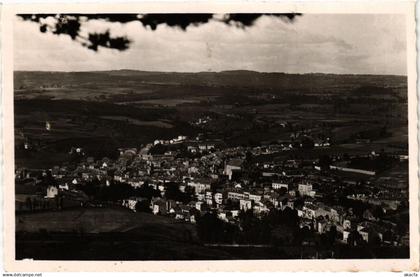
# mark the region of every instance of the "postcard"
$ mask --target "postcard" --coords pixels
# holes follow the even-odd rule
[[[415,25],[415,2],[387,1],[380,4],[364,2],[204,2],[105,4],[5,4],[2,10],[3,150],[5,268],[10,271],[417,271],[419,263],[418,165]]]

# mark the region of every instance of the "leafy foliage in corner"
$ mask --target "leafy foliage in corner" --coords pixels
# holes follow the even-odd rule
[[[112,36],[108,30],[102,33],[90,33],[86,36],[81,33],[81,27],[83,23],[92,20],[101,20],[112,23],[126,23],[136,21],[140,22],[145,27],[149,27],[153,32],[160,25],[165,24],[170,27],[176,27],[185,31],[189,25],[198,26],[207,23],[212,20],[224,23],[230,26],[241,28],[251,27],[260,16],[269,16],[281,18],[286,22],[293,22],[296,16],[300,16],[302,14],[294,13],[258,14],[254,13],[240,14],[226,14],[221,17],[214,17],[213,14],[197,14],[189,13],[187,14],[92,14],[19,14],[18,16],[24,20],[39,23],[40,32],[44,33],[49,32],[56,35],[68,35],[74,40],[80,42],[82,46],[97,52],[99,47],[114,49],[121,51],[128,49],[131,42],[126,36]],[[54,20],[47,20],[47,18],[52,19]]]

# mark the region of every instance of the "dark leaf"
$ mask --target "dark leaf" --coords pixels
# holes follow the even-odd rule
[[[125,37],[111,37],[109,31],[102,33],[89,33],[86,39],[79,34],[81,25],[85,20],[103,20],[109,22],[115,22],[126,23],[135,21],[139,21],[143,26],[148,27],[152,30],[156,30],[159,25],[164,24],[170,27],[177,27],[185,31],[189,25],[196,26],[207,23],[211,20],[217,20],[226,24],[242,28],[252,26],[259,17],[264,16],[270,16],[282,18],[287,22],[292,22],[296,17],[302,14],[294,13],[262,14],[253,13],[227,14],[221,19],[217,19],[213,18],[213,14],[205,13],[198,14],[190,13],[181,13],[177,14],[146,14],[142,15],[136,14],[67,14],[63,15],[51,14],[19,14],[18,16],[25,20],[36,22],[40,24],[40,31],[44,33],[51,29],[52,33],[58,35],[63,34],[68,35],[75,41],[77,37],[81,39],[81,45],[95,51],[100,47],[115,49],[122,51],[129,48],[130,40]],[[47,26],[42,20],[50,17],[56,18],[55,26]]]

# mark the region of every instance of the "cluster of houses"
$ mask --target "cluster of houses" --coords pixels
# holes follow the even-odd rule
[[[20,183],[15,185],[15,210],[18,212],[28,212],[48,210],[57,210],[85,206],[89,201],[88,196],[80,190],[70,189],[69,185],[65,184],[44,186],[39,186],[32,184],[24,184]]]
[[[265,182],[257,185],[245,174],[246,154],[261,155],[278,151],[288,151],[288,145],[271,145],[264,147],[221,147],[219,141],[199,140],[190,140],[185,136],[179,136],[170,140],[157,140],[140,148],[119,148],[119,158],[115,160],[84,157],[81,162],[71,169],[67,166],[56,166],[51,169],[51,173],[57,182],[58,186],[48,186],[41,191],[35,191],[36,186],[24,185],[25,180],[36,180],[29,171],[18,169],[16,173],[16,180],[20,183],[16,187],[16,210],[21,211],[78,206],[83,206],[88,200],[87,196],[75,189],[76,186],[95,179],[99,180],[106,186],[115,181],[127,183],[136,188],[142,187],[146,183],[159,191],[161,197],[154,197],[146,203],[153,214],[173,217],[178,220],[195,223],[198,216],[210,211],[216,212],[220,219],[233,224],[239,224],[238,217],[241,211],[252,211],[257,216],[263,216],[273,209],[282,210],[288,209],[295,210],[300,220],[300,225],[321,234],[326,233],[334,227],[340,233],[343,243],[358,244],[354,234],[359,234],[358,238],[366,242],[379,239],[382,243],[399,244],[404,243],[404,239],[397,235],[395,223],[383,221],[367,213],[361,218],[356,217],[349,209],[341,206],[329,206],[323,202],[323,197],[328,194],[333,194],[344,187],[354,186],[354,182],[350,180],[341,182],[339,187],[333,186],[334,178],[322,175],[315,160],[301,160],[287,159],[277,162],[270,160],[253,164]],[[347,195],[348,199],[357,200],[395,211],[401,203],[400,199],[389,199],[389,195],[383,198],[357,192]],[[181,193],[192,192],[192,199],[187,203],[168,199],[165,195],[168,183],[175,184]],[[144,197],[133,197],[121,200],[120,205],[136,212],[139,202],[146,201]],[[152,149],[158,145],[170,146],[165,153],[152,154]],[[72,154],[85,155],[83,149],[75,147],[71,149]],[[192,157],[183,157],[183,151],[187,151]],[[400,193],[399,198],[403,199],[408,195]]]

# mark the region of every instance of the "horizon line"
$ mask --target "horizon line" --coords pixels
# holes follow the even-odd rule
[[[382,76],[393,76],[408,77],[408,74],[398,74],[376,73],[343,73],[321,72],[312,72],[298,73],[294,72],[274,71],[262,71],[243,69],[231,69],[216,71],[166,71],[148,70],[134,69],[122,68],[120,69],[98,70],[84,70],[76,71],[54,70],[13,70],[13,72],[45,72],[58,73],[87,73],[98,72],[125,71],[130,71],[154,73],[181,73],[187,74],[210,73],[219,73],[240,71],[245,72],[250,72],[264,74],[277,74],[300,75],[310,75],[310,74],[314,75],[318,74],[329,75],[359,75]]]

